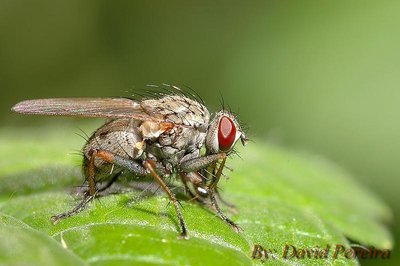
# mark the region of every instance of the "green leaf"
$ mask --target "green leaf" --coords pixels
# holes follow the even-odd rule
[[[384,224],[392,220],[390,210],[374,195],[352,180],[349,174],[321,157],[302,152],[289,150],[259,141],[243,149],[240,158],[232,158],[227,164],[234,168],[234,172],[224,171],[231,178],[219,181],[223,197],[236,205],[238,213],[233,213],[227,208],[223,209],[244,230],[238,235],[210,210],[192,202],[182,200],[183,214],[189,230],[190,240],[177,239],[180,228],[174,209],[162,193],[144,196],[136,188],[124,193],[109,195],[91,203],[88,209],[55,225],[51,224],[50,217],[74,207],[79,201],[79,196],[68,193],[72,185],[80,185],[83,179],[77,165],[80,159],[67,154],[73,149],[79,149],[82,144],[70,129],[43,128],[39,130],[21,130],[14,134],[12,129],[3,129],[0,133],[1,160],[0,175],[0,211],[4,214],[0,220],[3,232],[20,236],[15,241],[24,243],[28,237],[35,242],[36,249],[53,247],[69,253],[59,256],[68,259],[71,252],[90,264],[101,265],[130,265],[134,263],[145,265],[157,265],[162,264],[183,265],[215,264],[240,265],[260,264],[261,260],[251,258],[254,245],[260,245],[268,250],[268,260],[278,264],[293,264],[312,265],[316,263],[330,265],[357,265],[359,260],[346,258],[342,251],[335,260],[333,256],[337,244],[349,249],[351,241],[381,249],[392,248],[392,237]],[[329,248],[328,258],[292,258],[288,252],[287,259],[283,258],[285,246],[292,252],[292,246],[298,248]],[[1,249],[0,258],[7,252]],[[53,239],[44,240],[45,234]],[[17,225],[10,230],[10,223]],[[41,258],[31,258],[38,262]]]
[[[31,228],[17,219],[0,213],[0,264],[3,265],[81,265],[87,265],[83,260],[71,252],[65,249],[53,239],[47,235]]]

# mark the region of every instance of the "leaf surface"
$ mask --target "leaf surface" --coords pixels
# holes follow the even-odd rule
[[[182,199],[183,214],[189,230],[190,240],[178,239],[179,225],[174,209],[164,194],[157,193],[144,196],[138,189],[125,189],[126,192],[109,195],[92,202],[88,209],[55,225],[50,222],[50,216],[69,210],[79,202],[79,196],[69,192],[72,185],[81,185],[83,181],[79,167],[79,157],[68,155],[71,150],[79,150],[82,144],[70,128],[60,129],[50,127],[36,130],[27,129],[13,135],[13,129],[0,130],[1,181],[0,196],[1,227],[3,240],[11,234],[18,235],[14,240],[22,245],[28,240],[34,245],[33,253],[40,254],[40,250],[55,249],[60,262],[77,259],[81,263],[97,265],[130,265],[134,263],[145,265],[189,265],[212,264],[243,265],[261,264],[262,260],[251,258],[255,244],[268,250],[268,261],[278,265],[358,265],[357,259],[348,259],[340,252],[335,260],[333,255],[337,244],[349,249],[349,240],[383,249],[392,247],[392,237],[384,224],[392,219],[389,208],[371,193],[352,180],[350,175],[322,157],[303,152],[293,151],[259,141],[241,150],[241,159],[236,157],[229,160],[228,165],[234,168],[234,172],[224,171],[230,178],[220,180],[223,198],[236,205],[237,214],[225,206],[224,212],[242,227],[243,231],[239,235],[207,208]],[[301,257],[301,249],[329,248],[327,258],[318,258],[304,250],[304,258],[296,258],[293,254],[294,246],[298,251],[297,255]],[[18,264],[19,255],[14,263],[4,247],[0,249],[0,258],[7,257],[10,264]],[[31,257],[34,261],[40,262],[41,257]]]

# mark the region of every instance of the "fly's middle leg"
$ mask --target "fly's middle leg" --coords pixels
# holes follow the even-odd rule
[[[187,230],[187,228],[180,209],[179,204],[174,193],[173,193],[165,183],[161,177],[157,174],[156,170],[157,168],[154,162],[150,160],[146,160],[143,165],[150,173],[157,182],[161,187],[168,195],[174,206],[179,220],[182,232],[181,233],[181,237],[185,239],[188,239]]]
[[[88,179],[89,190],[85,193],[83,198],[81,202],[75,207],[69,211],[51,217],[54,224],[58,223],[62,219],[75,215],[84,210],[89,202],[90,202],[96,197],[97,193],[103,191],[111,185],[118,177],[120,173],[117,173],[110,181],[106,186],[100,189],[96,189],[95,172],[95,159],[98,158],[107,163],[114,164],[130,171],[139,176],[144,176],[148,174],[148,171],[140,164],[130,158],[126,158],[116,154],[103,150],[94,150],[90,153],[91,155],[88,167],[88,174],[87,181]]]
[[[185,189],[185,192],[188,193],[191,198],[189,201],[193,201],[194,200],[199,203],[203,205],[207,204],[206,203],[201,197],[205,195],[200,195],[198,190],[203,188],[202,187],[205,177],[199,173],[197,172],[189,172],[191,173],[180,172],[180,177]],[[190,188],[189,189],[188,183],[192,183],[194,190],[195,188],[195,192],[194,194]],[[206,191],[205,188],[204,191]]]

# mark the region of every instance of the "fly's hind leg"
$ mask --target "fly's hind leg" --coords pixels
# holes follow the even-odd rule
[[[51,217],[53,224],[57,224],[60,220],[77,214],[85,209],[88,203],[92,201],[96,197],[97,193],[103,191],[112,185],[112,183],[116,181],[120,173],[117,173],[103,188],[97,189],[95,181],[95,159],[99,158],[107,163],[114,164],[126,169],[138,175],[143,176],[149,173],[143,166],[131,159],[123,157],[113,153],[103,150],[93,150],[89,161],[87,182],[88,180],[89,190],[85,193],[81,202],[75,207],[69,211]]]
[[[57,224],[60,220],[73,216],[84,210],[89,202],[90,202],[94,199],[95,195],[90,195],[87,193],[85,193],[84,197],[80,203],[77,206],[70,210],[66,212],[52,216],[51,219],[53,223],[53,224]]]
[[[121,171],[117,173],[112,177],[112,179],[108,181],[106,185],[105,185],[96,191],[98,192],[102,192],[109,188],[110,187],[111,187],[114,182],[116,182],[122,173],[122,171]]]

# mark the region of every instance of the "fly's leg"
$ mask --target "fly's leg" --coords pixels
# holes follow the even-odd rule
[[[97,156],[99,157],[96,150],[94,150],[91,156],[89,161],[88,172],[89,173],[87,178],[89,189],[88,191],[84,193],[84,196],[82,200],[77,206],[70,210],[66,212],[52,216],[51,219],[53,223],[53,224],[57,224],[62,219],[70,217],[77,214],[85,209],[88,203],[92,201],[95,197],[96,191],[95,176],[94,178],[95,172],[95,167],[94,163]]]
[[[196,158],[181,162],[180,166],[180,170],[187,173],[192,172],[196,172],[201,169],[204,169],[209,165],[216,162],[221,159],[226,159],[226,154],[224,153],[217,153],[219,154],[214,154]],[[221,171],[222,173],[222,168]]]
[[[216,174],[214,175],[213,176],[212,182],[211,182],[209,187],[211,191],[212,190],[216,187],[222,174],[223,169],[225,165],[226,159],[226,157],[225,157],[221,159],[223,160],[222,161],[218,169]],[[216,166],[216,165],[214,167],[215,170]],[[213,163],[215,164],[216,164],[217,163]]]
[[[118,180],[119,176],[123,173],[121,172],[116,173],[114,176],[113,176],[111,180],[109,180],[105,186],[97,190],[99,191],[96,192],[102,192],[106,190],[107,189],[112,186],[113,183],[117,180]]]
[[[238,212],[235,205],[227,201],[223,198],[222,197],[219,190],[218,189],[217,187],[215,190],[215,195],[221,203],[227,206],[232,213],[237,214]]]
[[[107,185],[99,190],[97,190],[95,182],[95,165],[94,163],[97,156],[99,158],[105,162],[117,165],[122,167],[138,175],[143,176],[148,174],[147,170],[142,166],[138,163],[128,158],[123,157],[104,150],[93,150],[89,163],[88,171],[89,173],[88,178],[89,190],[84,195],[84,197],[80,203],[75,207],[71,210],[51,217],[53,224],[57,224],[60,220],[77,214],[85,209],[88,203],[92,201],[96,196],[99,191],[103,191],[107,188],[118,178],[119,174],[113,177]]]
[[[161,177],[157,174],[156,170],[156,166],[154,162],[150,160],[146,160],[143,165],[150,173],[157,182],[168,195],[170,199],[174,205],[180,224],[182,232],[181,233],[181,237],[188,240],[186,224],[185,223],[180,209],[179,204],[174,193],[173,193],[165,183]]]
[[[84,197],[80,203],[75,207],[71,210],[69,211],[58,215],[52,216],[52,220],[54,224],[57,224],[60,220],[74,215],[77,214],[85,209],[87,204],[94,199],[97,194],[105,190],[111,186],[118,178],[121,174],[121,172],[115,174],[109,182],[103,187],[97,190],[97,192],[93,195],[91,195],[87,192],[85,192]]]
[[[215,195],[219,200],[222,203],[228,207],[233,213],[237,213],[236,207],[234,204],[230,203],[223,199],[217,187],[221,174],[222,176],[222,171],[225,166],[225,164],[226,158],[224,158],[219,167],[217,171],[216,170],[217,167],[215,162],[212,166],[209,167],[209,172],[213,173],[212,180],[212,181],[210,184],[210,189],[215,188],[214,191],[215,191]]]
[[[241,230],[241,228],[235,223],[231,220],[223,213],[218,204],[216,200],[215,195],[213,190],[210,190],[209,193],[210,198],[211,202],[212,205],[221,219],[230,225],[235,232],[239,233]]]
[[[212,180],[208,188],[208,192],[210,199],[212,205],[215,210],[221,219],[226,222],[232,227],[235,232],[240,232],[241,230],[239,226],[237,225],[224,214],[220,208],[216,200],[214,192],[217,188],[217,184],[222,174],[223,169],[225,165],[226,157],[226,153],[220,153],[197,158],[182,162],[180,166],[180,169],[185,172],[195,172],[201,169],[204,169],[211,164],[215,164],[217,161],[223,159],[217,171],[216,169],[216,165],[211,165],[212,171]]]
[[[53,224],[57,224],[62,219],[70,217],[84,210],[89,202],[90,202],[94,199],[95,195],[90,195],[87,193],[85,193],[84,197],[80,203],[75,207],[69,211],[68,211],[64,213],[58,214],[51,217]]]
[[[201,204],[203,205],[207,204],[199,197],[199,195],[194,194],[188,186],[187,184],[188,182],[192,183],[195,189],[198,189],[199,185],[203,182],[202,175],[198,174],[200,173],[196,173],[190,172],[192,173],[187,173],[181,172],[180,175],[182,183],[184,184],[185,190],[190,196],[191,197],[190,201],[195,200]]]
[[[240,227],[226,216],[222,211],[219,206],[215,196],[216,195],[219,197],[222,202],[224,202],[221,198],[221,197],[218,191],[217,185],[225,165],[226,160],[226,156],[222,158],[222,161],[218,168],[218,170],[216,170],[216,161],[212,167],[212,171],[213,175],[212,181],[210,184],[208,193],[209,193],[210,200],[212,205],[221,219],[229,224],[235,232],[239,233],[241,231]],[[228,203],[226,205],[229,207]]]
[[[190,159],[186,161],[181,162],[180,166],[181,176],[191,179],[190,175],[198,173],[201,170],[207,168],[208,165],[214,164],[219,160],[223,160],[218,171],[217,175],[213,175],[213,179],[211,183],[210,184],[210,188],[213,189],[216,185],[222,172],[223,167],[225,163],[226,158],[226,154],[224,153],[217,153],[219,154],[214,154],[196,158]],[[204,202],[197,198],[199,197],[190,192],[190,193],[196,200],[198,199],[201,203],[205,203]],[[187,186],[185,182],[182,182],[185,184],[185,189]],[[215,166],[213,166],[213,169],[215,169]],[[218,175],[219,172],[219,177]]]
[[[184,188],[185,192],[186,192],[193,198],[195,198],[196,197],[190,189],[188,185],[187,186],[187,181],[185,177],[184,173],[180,173],[180,177],[183,184],[184,184]]]

